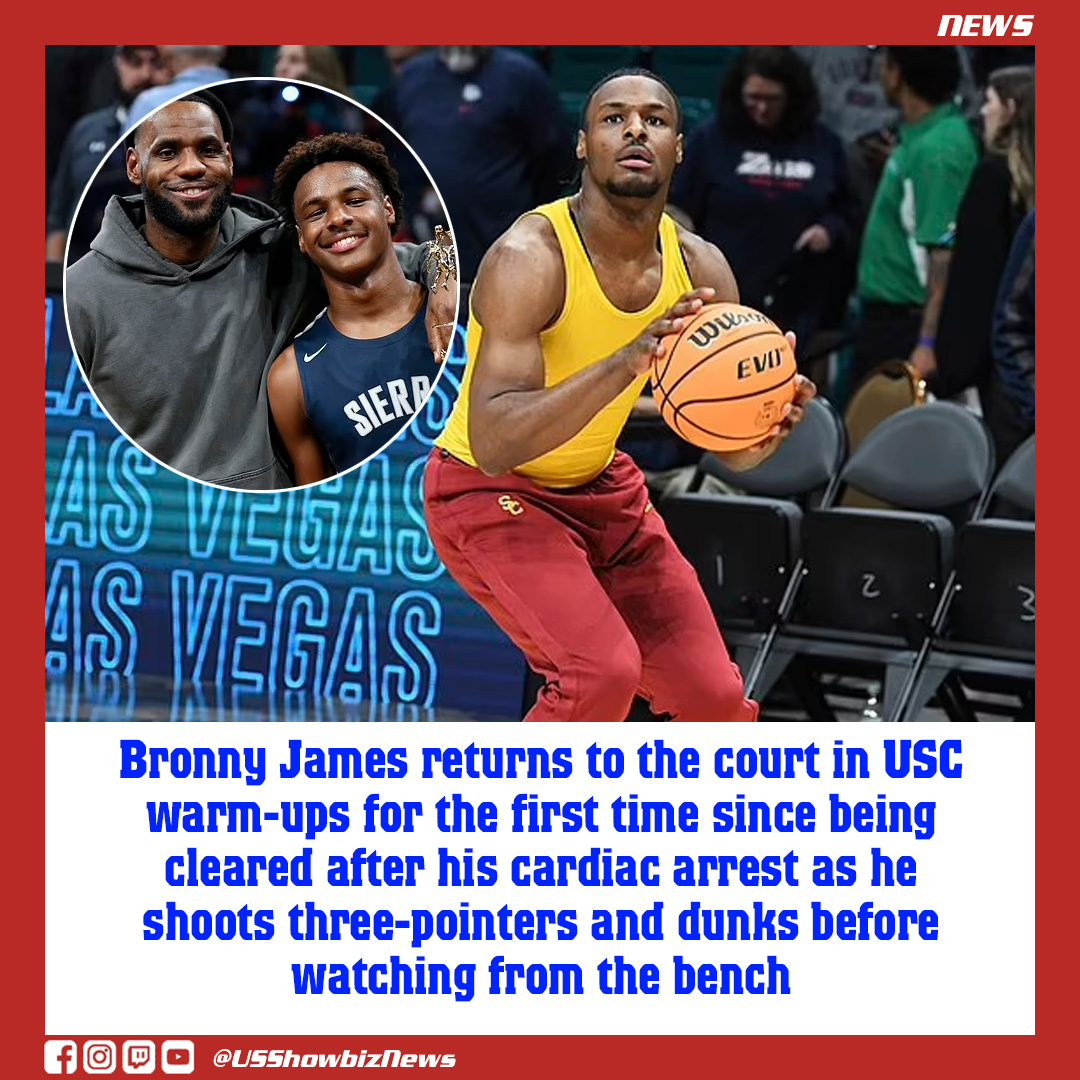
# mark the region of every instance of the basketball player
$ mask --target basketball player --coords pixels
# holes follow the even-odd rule
[[[627,455],[615,451],[615,442],[663,344],[706,301],[738,301],[737,285],[719,249],[677,226],[663,211],[672,173],[682,154],[681,107],[666,82],[641,69],[622,69],[602,80],[587,98],[576,152],[584,168],[579,192],[521,217],[486,253],[476,277],[467,332],[468,364],[458,399],[425,469],[425,510],[431,540],[452,575],[522,649],[531,667],[546,679],[527,721],[623,721],[637,692],[660,714],[681,721],[753,721],[759,709],[744,697],[741,676],[729,657],[694,571],[677,550],[648,497],[642,474]],[[763,445],[724,455],[732,468],[751,468],[773,453],[815,391],[801,376],[794,403]]]
[[[274,201],[285,220],[295,227],[299,248],[319,270],[329,298],[328,306],[271,365],[266,386],[274,422],[290,457],[297,484],[313,483],[349,469],[381,450],[400,431],[423,404],[433,384],[431,353],[425,332],[426,288],[405,276],[395,256],[391,236],[403,203],[397,175],[380,144],[361,135],[329,134],[293,146],[274,174]]]

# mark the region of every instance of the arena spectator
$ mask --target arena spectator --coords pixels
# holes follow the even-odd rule
[[[405,63],[413,57],[426,50],[429,46],[406,46],[386,45],[382,48],[393,79],[396,79]]]
[[[403,68],[408,61],[427,50],[428,46],[383,46],[383,51],[390,73],[390,81],[378,89],[371,101],[371,108],[378,116],[386,118],[396,115],[396,88],[398,79]]]
[[[463,318],[468,287],[486,249],[521,214],[558,196],[574,170],[573,146],[555,90],[540,66],[522,53],[500,46],[442,46],[406,61],[398,77],[393,116],[384,116],[403,136],[432,175],[450,215],[458,253]]]
[[[117,143],[126,128],[129,105],[138,94],[149,87],[163,83],[168,77],[156,45],[122,45],[115,47],[112,62],[116,77],[116,96],[110,104],[87,114],[75,122],[64,141],[52,183],[46,220],[45,256],[47,260],[63,260],[67,234],[83,191],[107,152]],[[99,229],[105,205],[112,193],[127,194],[128,186],[124,150],[119,146],[106,162],[93,192],[79,217],[78,227],[71,241],[71,261],[76,260],[88,251],[90,242]]]
[[[978,159],[977,142],[954,99],[960,75],[959,59],[953,46],[886,46],[880,73],[887,100],[898,105],[902,118],[897,145],[889,156],[872,203],[861,242],[857,275],[860,315],[849,376],[853,385],[883,361],[906,359],[923,375],[934,369],[937,326],[947,283],[957,211]]]
[[[192,92],[213,83],[231,78],[229,71],[222,66],[228,47],[223,45],[167,45],[158,47],[172,75],[172,80],[164,85],[150,88],[137,96],[131,106],[128,119],[129,124],[135,124],[157,108],[179,95]]]
[[[805,346],[831,315],[840,321],[852,283],[851,273],[857,242],[855,205],[840,137],[819,121],[819,98],[807,64],[789,46],[758,46],[741,53],[726,72],[720,88],[717,113],[689,135],[684,161],[676,172],[670,200],[689,215],[697,232],[723,250],[735,275],[743,303],[768,313]]]
[[[1034,275],[1035,235],[1034,208],[1025,217],[1014,238],[998,294],[993,323],[993,351],[995,374],[988,420],[994,439],[999,467],[1035,429],[1035,283]]]
[[[895,106],[888,101],[880,81],[881,52],[865,45],[795,45],[794,49],[809,66],[820,96],[822,120],[834,130],[846,143],[854,143],[863,136],[890,128],[898,119]]]
[[[822,102],[821,120],[841,137],[852,159],[854,184],[864,208],[868,207],[885,161],[894,146],[901,117],[895,105],[888,100],[880,76],[883,53],[879,47],[859,45],[792,46],[809,65]],[[972,57],[967,48],[957,45],[955,49],[960,66],[960,77],[957,89],[961,109],[970,120],[978,113],[979,97]]]
[[[108,105],[114,98],[112,55],[114,46],[45,45],[45,170],[47,211],[50,187],[66,135],[76,120],[87,113]],[[108,84],[107,90],[100,98],[94,91],[104,82]]]
[[[985,151],[975,171],[959,209],[949,277],[938,327],[935,355],[938,366],[929,383],[936,396],[953,397],[971,387],[977,388],[984,415],[987,411],[992,370],[991,331],[996,297],[1012,240],[1025,213],[1034,206],[1034,68],[1014,66],[991,73],[985,92],[983,138]]]
[[[307,81],[341,93],[347,93],[347,83],[345,69],[336,47],[331,45],[279,45],[273,75],[283,79]]]

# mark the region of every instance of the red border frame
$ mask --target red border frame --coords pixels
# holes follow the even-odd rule
[[[1037,860],[1037,1035],[1002,1037],[911,1036],[481,1037],[430,1040],[458,1051],[459,1066],[449,1075],[462,1077],[707,1076],[744,1067],[766,1077],[791,1073],[878,1077],[1041,1076],[1069,1060],[1063,1041],[1075,991],[1069,960],[1073,938],[1066,906],[1075,887],[1063,853],[1074,843],[1065,825],[1071,815],[1069,766],[1075,757],[1075,726],[1068,715],[1067,592],[1055,587],[1044,615],[1039,723],[1053,730],[1053,748],[1037,756],[1036,777],[1042,855]],[[40,1076],[44,1001],[43,938],[44,827],[39,811],[44,793],[41,693],[35,674],[40,660],[38,638],[22,631],[20,614],[41,611],[45,574],[23,572],[21,567],[43,567],[37,536],[26,530],[7,537],[7,565],[19,568],[7,583],[10,652],[8,670],[14,687],[6,717],[11,739],[4,796],[11,826],[4,901],[9,933],[8,1042],[0,1054],[6,1076]],[[684,44],[698,37],[751,42],[764,31],[782,31],[786,40],[934,40],[942,13],[982,7],[925,3],[832,7],[824,24],[821,5],[779,0],[762,11],[749,5],[673,10],[665,22],[652,5],[625,2],[612,8],[556,0],[492,19],[479,11],[423,0],[407,10],[420,38],[439,39],[445,31],[471,40],[525,42],[536,36],[566,42],[637,38]],[[35,33],[8,20],[11,31],[31,41],[11,62],[9,128],[31,130],[33,209],[25,213],[8,187],[13,245],[0,273],[14,312],[7,420],[17,454],[8,453],[9,498],[42,505],[43,425],[34,357],[40,357],[39,323],[21,317],[41,300],[35,272],[40,258],[44,76]],[[1042,323],[1069,344],[1062,316],[1076,302],[1064,292],[1074,265],[1065,240],[1074,221],[1065,188],[1072,174],[1049,158],[1048,130],[1069,140],[1074,99],[1066,82],[1079,57],[1062,7],[1035,20],[1044,37],[1042,68],[1054,82],[1039,104],[1043,143],[1042,192],[1051,202],[1054,228],[1043,236]],[[42,41],[106,40],[134,27],[150,30],[155,10],[117,5],[113,11],[63,0],[43,11]],[[1067,350],[1045,373],[1044,426],[1055,452],[1043,458],[1042,480],[1067,493],[1073,486],[1065,430]],[[267,29],[296,29],[296,5],[264,0],[242,9],[214,8],[213,28],[223,40],[244,39],[256,20]],[[1053,493],[1045,497],[1039,559],[1045,581],[1070,564],[1064,502]],[[355,37],[389,35],[387,11],[357,14]],[[985,902],[994,903],[994,880],[1008,867],[986,867]],[[340,37],[345,28],[336,15],[324,28]],[[276,1039],[299,1050],[308,1038]],[[7,161],[12,165],[21,146],[17,133]],[[398,1040],[404,1050],[428,1040]]]

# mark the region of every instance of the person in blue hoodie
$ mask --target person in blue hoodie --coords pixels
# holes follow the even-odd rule
[[[321,280],[297,248],[294,233],[270,206],[232,193],[231,119],[219,98],[201,90],[152,113],[129,137],[128,176],[142,194],[111,200],[90,252],[68,269],[65,292],[71,337],[91,388],[116,425],[143,450],[168,467],[200,481],[237,489],[270,490],[294,486],[295,480],[269,416],[265,380],[270,363],[327,302]],[[453,323],[456,297],[452,288],[431,292],[426,329],[437,357],[446,348],[436,324]],[[422,246],[394,245],[407,275],[417,281],[425,275],[426,254]]]

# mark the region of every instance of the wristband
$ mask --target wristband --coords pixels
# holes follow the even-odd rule
[[[918,346],[922,347],[935,348],[936,338],[931,336],[921,336],[918,340]]]

